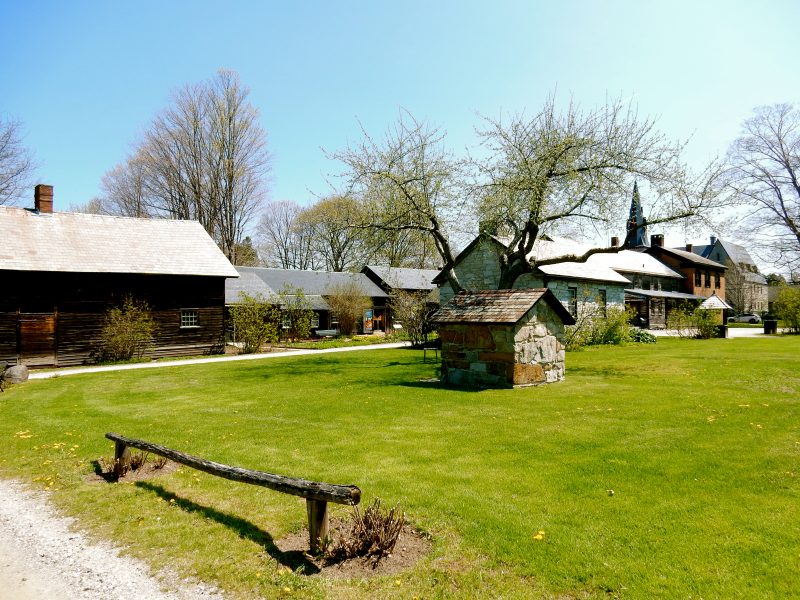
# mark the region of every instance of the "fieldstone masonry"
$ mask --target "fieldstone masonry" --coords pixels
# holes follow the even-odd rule
[[[476,387],[504,387],[536,385],[564,380],[565,368],[565,354],[563,339],[565,321],[570,316],[559,306],[558,312],[551,306],[558,301],[546,290],[527,290],[550,295],[550,302],[535,301],[518,321],[503,323],[457,322],[439,322],[439,333],[442,343],[442,380],[452,385]]]

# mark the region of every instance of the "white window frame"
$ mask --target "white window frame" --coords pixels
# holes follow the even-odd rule
[[[199,320],[199,309],[195,308],[182,308],[180,311],[180,329],[196,329],[200,327]]]

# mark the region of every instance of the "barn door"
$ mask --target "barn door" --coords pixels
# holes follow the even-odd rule
[[[19,313],[18,343],[21,364],[32,366],[47,366],[56,364],[56,315],[52,313]]]

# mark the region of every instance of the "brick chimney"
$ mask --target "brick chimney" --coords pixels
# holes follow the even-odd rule
[[[611,237],[611,246],[614,247],[618,247],[619,245],[619,237],[615,236],[613,237]]]
[[[662,234],[655,234],[651,235],[651,246],[654,247],[663,247],[664,245],[664,235]]]
[[[691,243],[687,243],[686,246],[686,251],[689,252],[693,252],[693,246]]]
[[[35,185],[34,204],[35,209],[41,214],[52,214],[53,210],[53,186],[42,184]]]
[[[717,240],[718,239],[714,236],[711,236],[710,239],[710,245],[712,246],[716,244]]]

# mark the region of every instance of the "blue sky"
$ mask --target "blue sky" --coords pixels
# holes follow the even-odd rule
[[[795,28],[800,19],[800,2],[675,1],[403,2],[45,2],[0,0],[0,113],[21,119],[27,129],[26,142],[41,163],[38,180],[55,185],[56,211],[97,196],[102,175],[119,162],[156,113],[169,104],[172,89],[208,78],[219,68],[238,70],[260,112],[274,158],[270,197],[304,203],[327,191],[326,176],[338,170],[321,149],[336,150],[359,137],[358,119],[371,133],[380,134],[397,116],[399,106],[445,129],[455,150],[474,143],[479,114],[496,117],[502,112],[535,111],[554,88],[565,102],[570,96],[588,108],[604,102],[607,96],[634,98],[641,114],[658,117],[660,128],[673,138],[693,137],[688,156],[696,164],[725,151],[754,106],[800,100],[797,60],[800,48]]]

